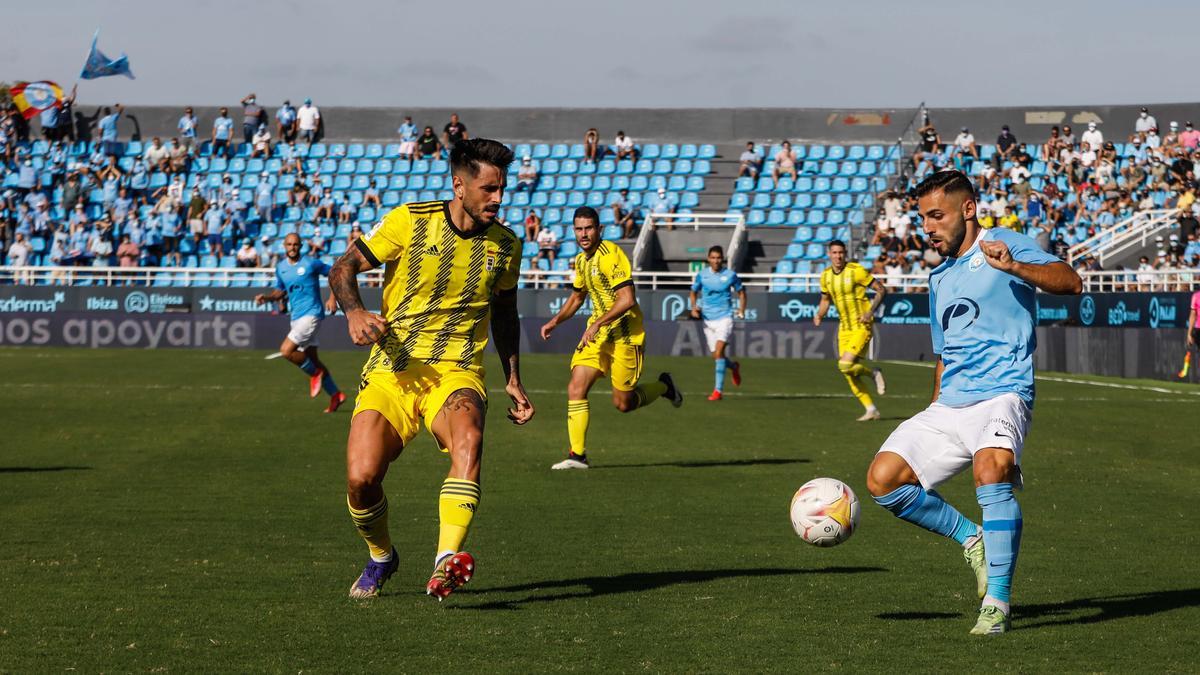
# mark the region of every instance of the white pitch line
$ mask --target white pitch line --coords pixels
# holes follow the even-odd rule
[[[1113,388],[1131,390],[1146,391],[1176,395],[1195,396],[1200,396],[1200,391],[1179,390],[1145,385],[1137,385],[1087,380],[1044,375],[1035,375],[1035,380]],[[892,364],[925,368],[933,368],[935,364],[924,362],[913,362],[893,360],[885,360],[879,362]]]

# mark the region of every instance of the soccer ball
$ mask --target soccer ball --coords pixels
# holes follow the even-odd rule
[[[859,502],[850,487],[841,481],[831,478],[816,478],[802,485],[792,498],[790,508],[790,516],[793,528],[798,536],[806,542],[821,547],[831,547],[846,541],[857,527],[859,512]]]

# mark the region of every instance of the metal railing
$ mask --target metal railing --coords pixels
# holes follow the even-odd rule
[[[1150,245],[1152,238],[1173,225],[1176,209],[1153,209],[1138,212],[1108,228],[1103,229],[1085,240],[1070,247],[1067,260],[1072,263],[1084,255],[1094,255],[1102,266],[1106,260],[1125,253],[1136,247],[1144,248]]]
[[[632,263],[635,269],[640,269],[648,263],[646,259],[650,251],[650,243],[657,225],[666,224],[669,229],[689,227],[697,231],[702,227],[734,227],[734,237],[727,248],[728,258],[733,261],[734,248],[738,241],[738,234],[745,229],[745,218],[743,214],[722,212],[680,213],[655,214],[647,213],[643,221],[632,255]]]
[[[0,285],[82,286],[225,287],[267,288],[275,284],[275,271],[271,268],[69,267],[27,266],[23,267],[0,266]],[[1192,290],[1200,280],[1200,269],[1085,271],[1080,273],[1086,292],[1151,292]],[[787,274],[753,273],[739,275],[745,286],[751,290],[785,292],[818,292],[820,273]],[[696,273],[672,271],[635,271],[632,275],[639,289],[662,290],[689,288]],[[574,272],[531,269],[521,271],[521,280],[524,288],[561,288],[570,287]],[[895,290],[921,292],[927,288],[927,276],[923,274],[878,276],[885,285]],[[369,286],[382,285],[383,270],[374,270],[358,276],[362,283]]]

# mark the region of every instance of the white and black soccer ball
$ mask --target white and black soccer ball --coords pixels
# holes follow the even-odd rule
[[[805,542],[821,547],[835,546],[847,540],[857,527],[859,515],[859,501],[849,486],[836,479],[823,477],[811,480],[800,487],[791,499],[790,516],[793,529]]]

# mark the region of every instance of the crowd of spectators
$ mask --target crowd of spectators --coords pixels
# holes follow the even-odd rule
[[[1138,265],[1144,282],[1146,269],[1192,271],[1200,268],[1200,205],[1197,178],[1200,168],[1200,133],[1191,121],[1169,121],[1164,134],[1150,111],[1144,106],[1123,141],[1107,140],[1099,122],[1089,122],[1077,138],[1071,125],[1053,125],[1044,141],[1024,145],[1005,124],[992,144],[982,145],[966,126],[948,144],[927,117],[919,131],[919,146],[913,157],[907,185],[879,196],[874,232],[870,240],[873,268],[886,279],[905,274],[922,274],[939,262],[937,255],[920,241],[916,202],[906,191],[932,171],[955,167],[971,175],[979,190],[978,218],[983,228],[1006,227],[1033,237],[1043,249],[1067,260],[1072,246],[1102,234],[1143,211],[1159,210],[1175,222],[1176,233],[1158,239],[1154,248]],[[1081,269],[1102,270],[1096,257],[1082,253],[1072,261]]]
[[[99,108],[83,129],[68,129],[58,122],[71,119],[73,92],[62,107],[41,115],[43,149],[34,154],[32,142],[40,140],[13,105],[0,112],[0,200],[0,263],[15,265],[38,263],[60,266],[133,266],[183,265],[185,253],[211,256],[219,266],[227,257],[240,267],[273,266],[280,254],[272,236],[264,233],[265,225],[279,222],[285,207],[312,209],[314,226],[328,224],[348,226],[347,246],[363,233],[355,218],[364,206],[379,210],[386,179],[376,176],[365,190],[334,190],[332,177],[306,172],[304,163],[293,151],[295,143],[320,141],[324,126],[319,108],[307,97],[298,109],[285,100],[275,111],[272,120],[253,92],[242,99],[241,135],[237,134],[234,120],[223,106],[209,125],[197,117],[192,106],[183,109],[173,138],[153,137],[132,157],[117,130],[126,110],[119,104]],[[466,126],[453,114],[439,138],[425,139],[417,135],[410,116],[399,129],[403,140],[401,153],[413,158],[446,156],[454,144],[468,137]],[[232,157],[241,150],[243,157],[280,159],[276,171],[263,171],[252,187],[236,187],[229,173],[218,176],[197,168],[199,158]],[[318,226],[306,243],[306,253],[320,256],[335,248]],[[277,187],[285,174],[291,177],[284,204],[277,197]]]

